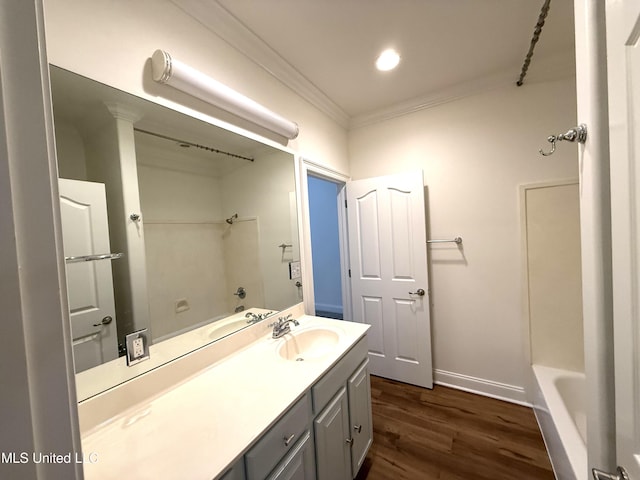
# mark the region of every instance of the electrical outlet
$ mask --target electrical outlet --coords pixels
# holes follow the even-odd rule
[[[299,261],[289,262],[289,269],[290,279],[297,279],[301,277],[301,262]]]
[[[144,354],[144,346],[143,339],[141,338],[137,338],[133,340],[133,357],[135,358],[139,358],[143,356]]]
[[[125,336],[126,347],[126,353],[127,365],[131,366],[149,358],[150,358],[149,352],[148,335],[147,329],[143,329],[132,333]]]

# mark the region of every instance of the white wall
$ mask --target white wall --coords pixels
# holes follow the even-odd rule
[[[427,233],[429,238],[452,238],[458,234],[465,240],[460,250],[449,244],[430,247],[433,351],[436,380],[519,401],[525,401],[527,351],[526,326],[523,320],[521,288],[521,255],[518,186],[524,183],[577,177],[577,154],[575,145],[561,144],[553,157],[541,157],[538,148],[547,148],[547,135],[566,131],[576,123],[575,86],[572,77],[544,83],[531,82],[522,87],[506,86],[380,123],[353,130],[349,137],[350,169],[353,179],[384,175],[417,168],[423,168],[428,198]]]
[[[167,104],[166,96],[179,103],[186,104],[229,122],[230,117],[185,95],[180,95],[169,87],[157,85],[151,80],[149,58],[156,49],[164,49],[175,57],[299,124],[301,134],[288,145],[308,157],[340,171],[347,171],[347,135],[345,130],[291,91],[281,83],[167,0],[44,0],[48,56],[51,63],[152,101]],[[245,122],[242,126],[247,129],[251,126]]]

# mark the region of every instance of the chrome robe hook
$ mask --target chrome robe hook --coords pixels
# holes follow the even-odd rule
[[[548,137],[547,141],[551,143],[551,150],[546,153],[541,149],[538,152],[544,156],[550,156],[555,152],[556,148],[556,142],[565,140],[572,142],[577,141],[580,143],[585,143],[587,136],[587,126],[584,124],[580,124],[580,125],[571,129],[564,134],[552,135]]]

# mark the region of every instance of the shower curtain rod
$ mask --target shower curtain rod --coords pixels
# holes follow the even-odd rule
[[[254,162],[254,158],[247,157],[229,152],[191,142],[178,139],[164,135],[160,134],[137,128],[134,128],[134,132],[135,131],[167,140],[173,141],[181,145],[198,148],[217,153],[244,160]]]
[[[525,75],[526,76],[534,51],[535,46],[538,41],[547,16],[550,8],[550,4],[551,0],[545,0],[542,6],[541,10],[531,41],[530,46],[524,61],[518,81],[516,83],[517,86],[522,86]]]

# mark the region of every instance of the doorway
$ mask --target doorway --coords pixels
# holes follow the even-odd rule
[[[307,177],[307,183],[312,260],[315,312],[315,316],[337,319],[344,319],[343,289],[343,279],[340,242],[340,193],[345,184],[310,174]]]

